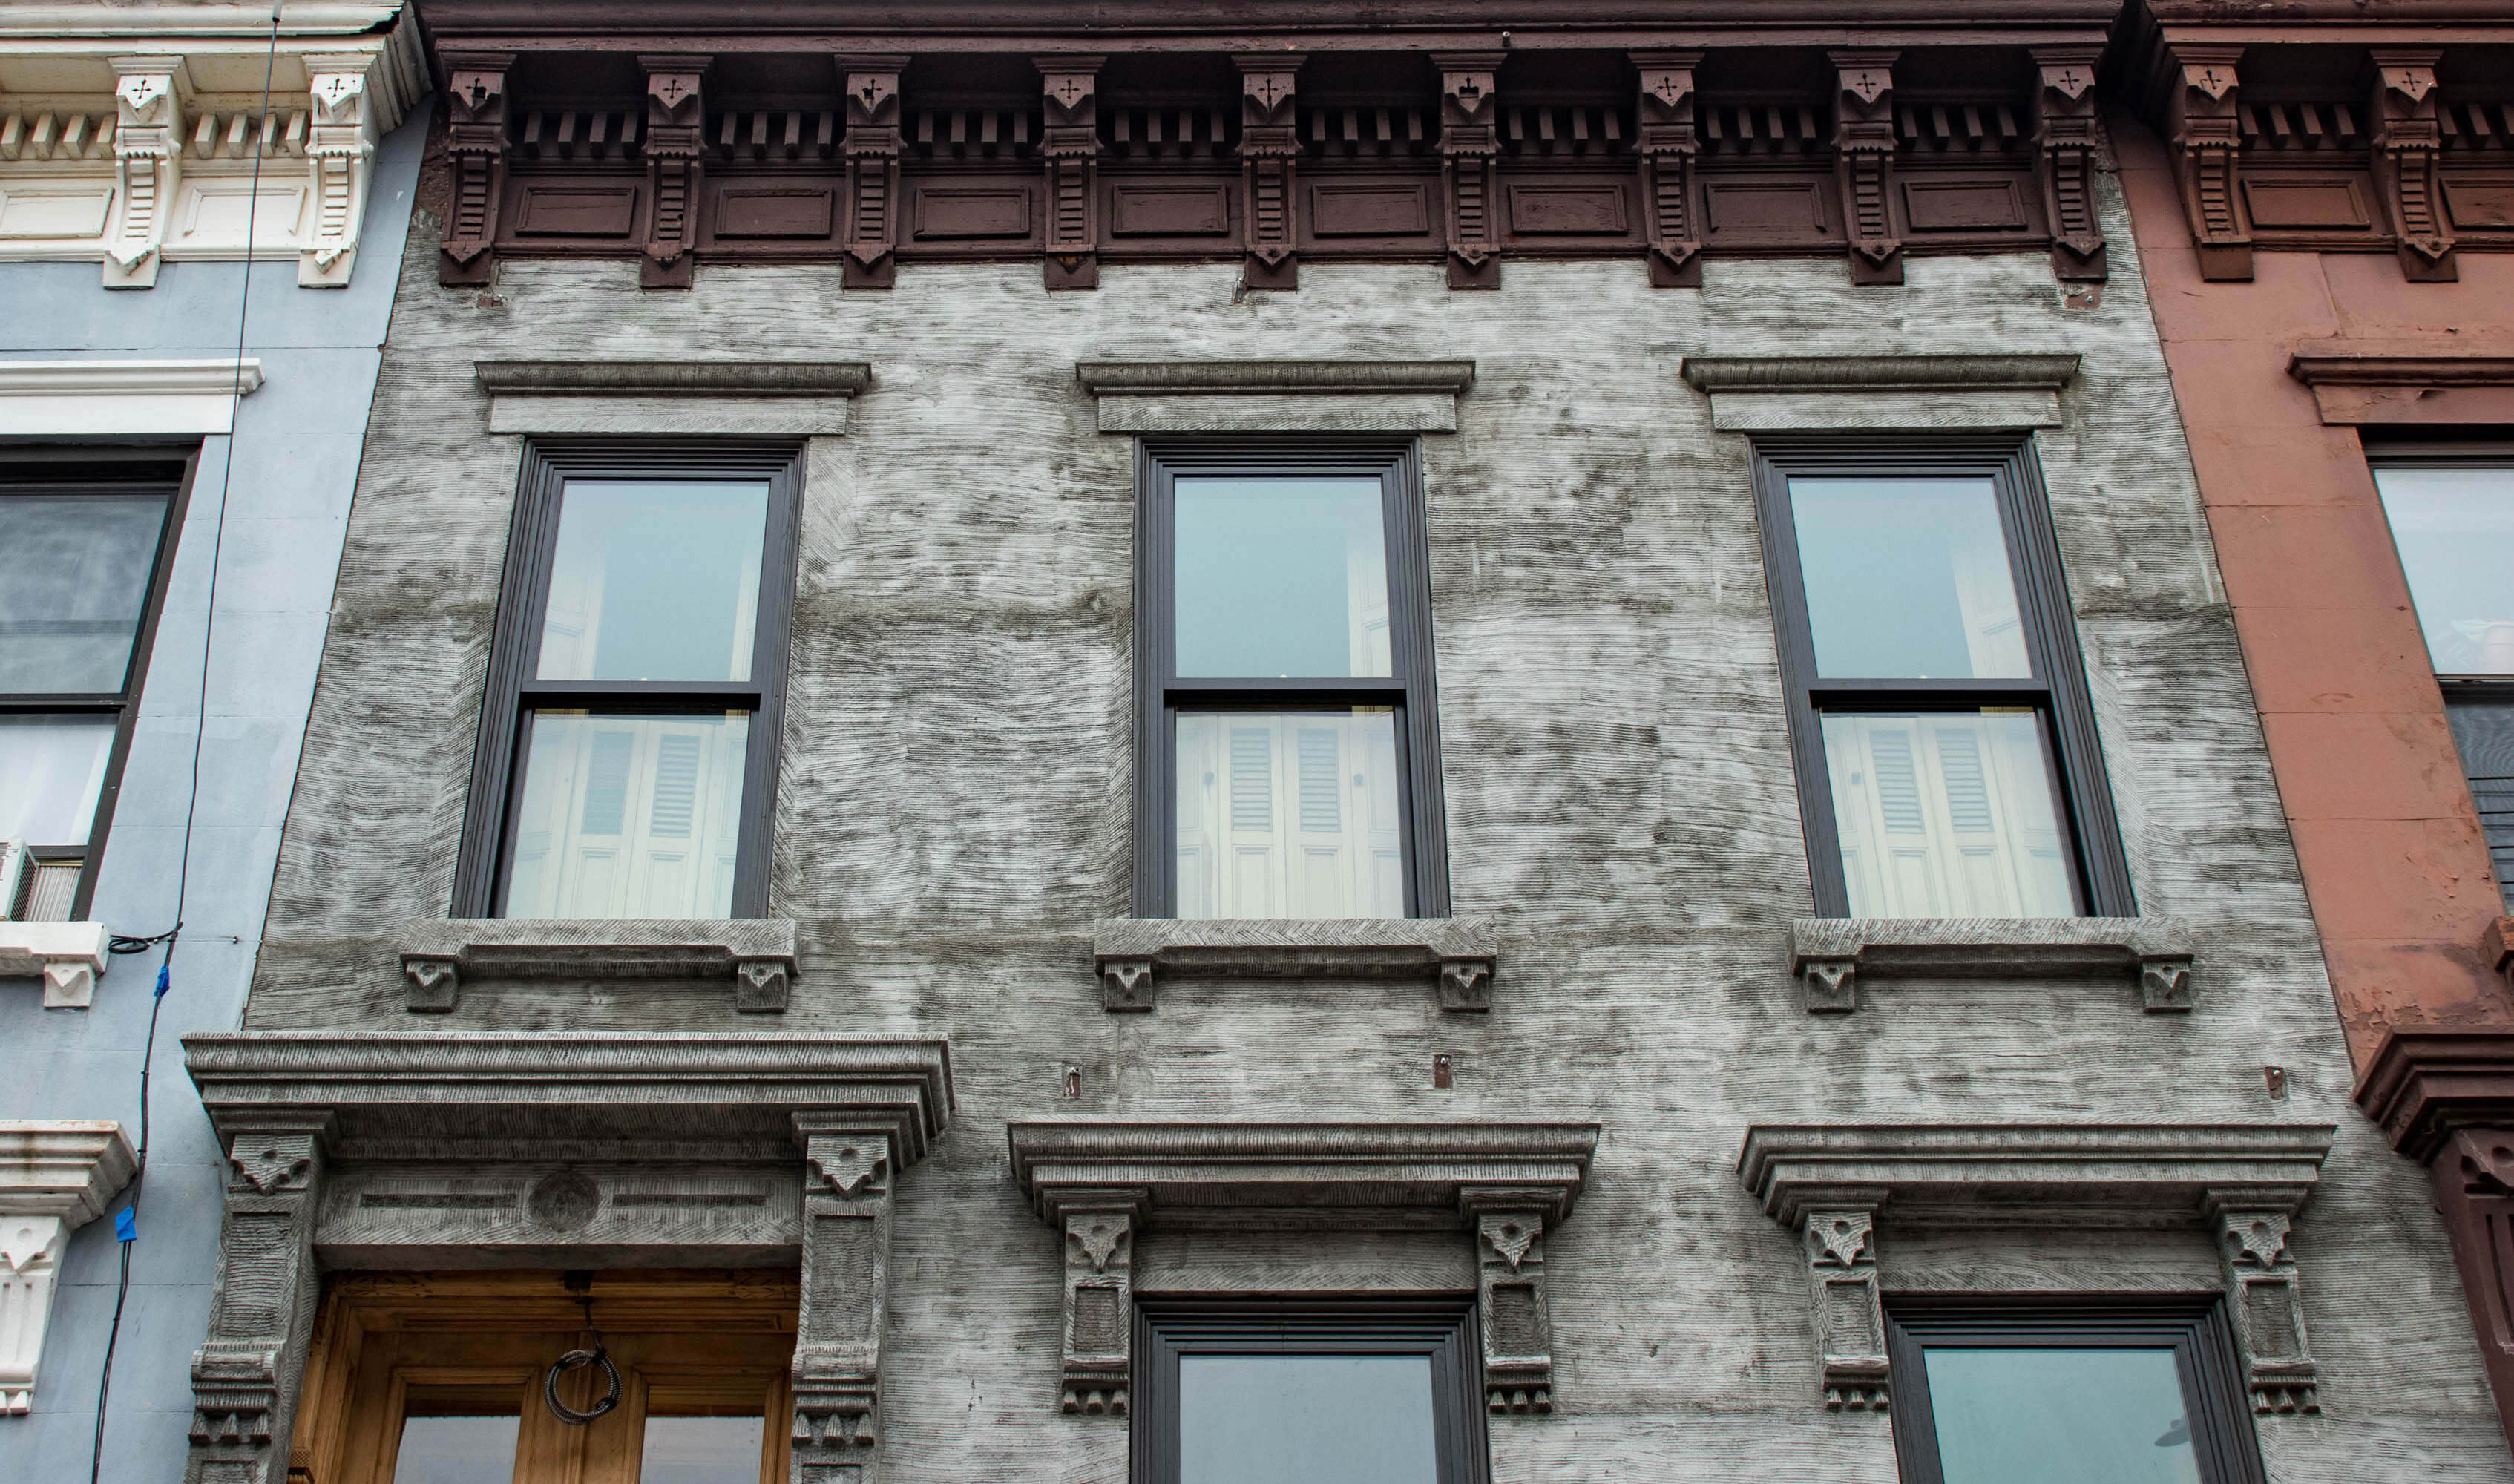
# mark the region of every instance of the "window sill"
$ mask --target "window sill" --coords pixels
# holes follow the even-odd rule
[[[2142,1009],[2152,1014],[2191,1011],[2194,951],[2187,931],[2169,918],[2008,918],[2005,919],[1798,918],[1792,922],[1792,971],[1804,983],[1809,1013],[1846,1013],[1857,1009],[1860,981],[1900,975],[1967,978],[2131,977],[2137,981]]]
[[[106,972],[109,935],[101,922],[45,922],[0,921],[0,977],[42,976],[44,1008],[90,1008],[97,978]]]
[[[542,980],[676,982],[730,981],[736,1011],[779,1014],[787,1009],[795,963],[796,925],[789,919],[608,920],[602,919],[418,919],[403,923],[394,944],[409,984],[405,1008],[414,1013],[448,1013],[458,1008],[463,981]]]
[[[1108,919],[1095,925],[1093,949],[1106,1011],[1132,1012],[1155,1010],[1158,983],[1169,978],[1290,979],[1425,979],[1433,983],[1442,1011],[1488,1012],[1497,958],[1491,920],[1483,917],[1408,919]]]

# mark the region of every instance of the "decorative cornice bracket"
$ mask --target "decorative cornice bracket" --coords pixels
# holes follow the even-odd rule
[[[1641,163],[1652,287],[1699,287],[1701,280],[1700,244],[1692,176],[1698,152],[1694,69],[1704,56],[1699,50],[1630,53],[1639,74],[1637,152]]]
[[[1297,73],[1306,57],[1297,53],[1235,55],[1242,79],[1240,152],[1243,178],[1245,252],[1242,280],[1249,289],[1292,289],[1297,287],[1298,208],[1297,164],[1301,149],[1296,127],[1295,86]]]
[[[1836,71],[1834,149],[1844,221],[1848,234],[1851,276],[1855,284],[1893,285],[1903,283],[1902,244],[1896,229],[1893,202],[1893,161],[1898,142],[1895,135],[1892,67],[1899,54],[1892,50],[1849,49],[1826,53]]]
[[[1452,289],[1497,289],[1500,285],[1500,195],[1497,173],[1500,144],[1495,76],[1504,53],[1433,53],[1430,60],[1440,75],[1439,143],[1447,204],[1447,282]]]

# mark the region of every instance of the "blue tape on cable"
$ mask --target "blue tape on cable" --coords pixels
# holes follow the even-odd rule
[[[116,1215],[115,1225],[117,1241],[127,1243],[136,1240],[136,1209],[127,1207]]]
[[[169,991],[171,984],[169,965],[161,965],[156,978],[154,992],[155,996],[161,998]]]

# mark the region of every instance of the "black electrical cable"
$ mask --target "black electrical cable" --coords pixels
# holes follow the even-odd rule
[[[182,930],[198,796],[215,611],[225,518],[231,496],[234,430],[231,421],[224,448],[204,611],[203,641],[184,824],[181,846],[174,925],[161,933],[143,937],[115,935],[108,945],[112,954],[133,955],[162,943],[161,963],[155,980],[139,1084],[140,1137],[135,1153],[135,1170],[124,1204],[115,1217],[119,1260],[115,1298],[101,1373],[92,1452],[91,1484],[100,1484],[112,1370],[130,1281],[132,1248],[137,1239],[136,1217],[146,1170],[149,1146],[149,1087],[156,1031],[164,1000],[171,986],[171,957]],[[241,404],[260,179],[265,142],[255,140],[239,294],[239,305],[230,408]],[[282,0],[272,0],[261,117],[265,137],[270,129],[270,109]]]

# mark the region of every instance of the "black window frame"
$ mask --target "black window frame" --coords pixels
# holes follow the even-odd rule
[[[2388,507],[2376,479],[2375,501],[2411,601],[2421,656],[2428,659],[2475,808],[2479,812],[2485,845],[2505,909],[2514,914],[2514,868],[2510,868],[2502,824],[2491,834],[2491,820],[2502,817],[2482,801],[2479,778],[2473,776],[2470,751],[2455,718],[2456,711],[2514,707],[2514,673],[2433,671],[2423,622],[2416,618],[2416,592],[2398,551],[2397,534],[2391,531]],[[2508,477],[2509,499],[2514,499],[2514,440],[2497,439],[2399,437],[2366,439],[2360,438],[2372,481],[2385,467],[2444,467],[2500,471]]]
[[[2046,490],[2030,435],[1808,435],[1759,436],[1752,443],[1752,471],[1816,916],[1850,916],[1820,716],[1825,710],[1896,712],[1967,711],[1996,706],[2032,706],[2043,718],[2085,916],[2129,917],[2137,910]],[[1817,669],[1788,481],[1796,476],[1992,479],[2033,674],[2029,679],[1823,679]]]
[[[77,859],[81,863],[68,920],[89,919],[142,702],[143,690],[199,464],[198,441],[109,447],[82,445],[0,445],[0,498],[40,495],[125,497],[135,493],[162,493],[166,503],[122,686],[112,693],[0,693],[0,714],[83,715],[112,716],[115,729],[87,844],[74,850],[29,846],[30,862]],[[22,900],[0,902],[0,918],[12,918],[23,904]],[[28,876],[19,882],[20,897],[32,886]]]
[[[1185,1354],[1415,1354],[1431,1356],[1439,1484],[1488,1484],[1490,1473],[1477,1312],[1473,1297],[1330,1298],[1307,1295],[1247,1297],[1138,1297],[1134,1318],[1134,1379],[1130,1403],[1130,1484],[1178,1484],[1180,1444],[1177,1416],[1178,1360]]]
[[[1951,1347],[2075,1348],[2172,1348],[2205,1484],[2267,1484],[2253,1426],[2251,1405],[2221,1296],[1985,1295],[1885,1294],[1887,1355],[1893,1390],[1892,1430],[1901,1484],[1944,1484],[1923,1352],[1931,1343]]]
[[[1394,709],[1397,751],[1405,778],[1399,796],[1406,918],[1446,918],[1450,907],[1434,655],[1428,531],[1419,443],[1412,438],[1269,435],[1138,441],[1134,643],[1136,713],[1132,909],[1138,918],[1176,917],[1176,721],[1178,710],[1291,710],[1387,705]],[[1175,672],[1175,479],[1180,475],[1239,478],[1371,477],[1381,480],[1390,607],[1391,676],[1277,680],[1178,676]]]
[[[502,916],[524,770],[520,765],[525,715],[536,709],[586,708],[638,714],[750,712],[731,917],[765,917],[799,542],[804,449],[799,439],[534,439],[524,445],[450,914],[461,919]],[[769,487],[750,681],[540,681],[536,672],[564,485],[570,480],[664,481],[672,479],[765,480]]]

